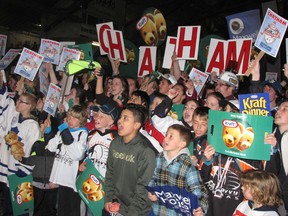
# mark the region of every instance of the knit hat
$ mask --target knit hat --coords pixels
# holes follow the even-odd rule
[[[282,93],[282,88],[281,84],[277,81],[273,80],[267,80],[262,83],[263,88],[265,85],[271,86],[274,90],[280,94]]]

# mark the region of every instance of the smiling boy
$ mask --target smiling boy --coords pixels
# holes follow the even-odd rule
[[[105,179],[106,183],[104,191],[105,191],[105,211],[111,213],[116,213],[111,211],[112,203],[115,198],[120,204],[120,208],[119,213],[126,216],[149,215],[151,207],[151,203],[147,196],[147,192],[144,186],[148,184],[153,174],[155,166],[155,154],[151,147],[152,145],[149,140],[142,135],[139,130],[145,122],[148,114],[146,110],[143,106],[134,104],[128,104],[123,110],[118,121],[118,137],[111,142],[108,155],[106,177]]]

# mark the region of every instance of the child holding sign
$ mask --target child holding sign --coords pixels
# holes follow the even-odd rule
[[[193,215],[203,215],[203,212],[207,212],[207,193],[202,183],[202,181],[198,171],[194,164],[190,158],[190,154],[187,146],[191,139],[191,132],[184,126],[178,124],[174,124],[168,128],[168,130],[163,142],[163,149],[164,151],[159,154],[156,159],[156,166],[153,177],[149,184],[150,187],[165,186],[172,186],[176,187],[180,189],[184,189],[190,193],[194,194],[199,201],[199,207],[195,209],[189,209],[189,213],[193,213]],[[160,199],[153,193],[149,192],[148,197],[153,203],[152,207],[154,215],[182,215],[182,213],[173,208],[169,208],[165,205],[161,203],[162,198]]]

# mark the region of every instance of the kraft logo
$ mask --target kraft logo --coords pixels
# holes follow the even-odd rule
[[[95,184],[100,184],[100,183],[96,176],[92,174],[91,173],[90,177]]]
[[[223,120],[222,123],[223,126],[234,128],[238,127],[239,124],[237,124],[239,123],[233,120]]]

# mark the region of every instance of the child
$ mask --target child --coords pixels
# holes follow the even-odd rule
[[[192,193],[198,197],[199,203],[199,207],[193,211],[193,215],[201,215],[207,211],[207,194],[198,171],[190,158],[189,149],[188,151],[187,146],[191,139],[191,134],[189,130],[183,126],[178,124],[176,124],[169,127],[166,135],[163,142],[163,152],[158,155],[156,159],[156,166],[153,177],[149,184],[150,187],[157,186],[163,186],[167,185],[172,186],[176,186],[181,189],[181,188],[185,188],[188,192]],[[159,205],[159,202],[157,200],[157,196],[149,192],[148,195],[149,199],[154,202],[152,206],[154,215],[182,215],[176,213],[174,209],[168,209],[163,205]]]
[[[118,136],[111,142],[108,155],[106,176],[105,195],[105,209],[103,213],[117,213],[111,211],[112,202],[115,198],[121,203],[119,213],[123,215],[149,215],[151,203],[147,196],[147,192],[144,186],[148,184],[153,174],[153,171],[155,167],[155,154],[150,146],[152,145],[147,138],[146,138],[138,131],[143,125],[145,121],[147,113],[146,109],[143,106],[134,104],[128,104],[123,110],[118,121]]]
[[[85,108],[79,105],[75,105],[70,108],[67,114],[67,122],[62,123],[58,128],[59,130],[54,138],[50,140],[47,146],[49,151],[56,152],[53,166],[50,178],[51,183],[59,185],[58,194],[59,194],[58,201],[58,216],[76,215],[78,216],[80,213],[80,198],[77,193],[75,182],[79,166],[79,161],[83,159],[85,152],[86,146],[86,142],[88,133],[87,129],[83,127],[86,123],[86,112]]]
[[[40,139],[35,142],[32,147],[30,156],[27,158],[23,158],[21,162],[22,163],[27,165],[34,166],[32,174],[33,175],[34,205],[34,209],[33,216],[55,216],[57,212],[56,211],[56,205],[58,188],[49,188],[49,179],[51,172],[53,164],[55,153],[50,151],[45,148],[49,140],[49,137],[44,136],[44,132],[50,123],[50,120],[46,120],[48,115],[45,111],[39,113],[38,122],[40,126],[40,130],[42,135]]]
[[[281,193],[280,188],[280,184],[277,176],[272,173],[267,172],[263,171],[248,171],[241,176],[240,180],[242,185],[242,189],[244,196],[247,200],[239,204],[234,213],[233,216],[244,215],[253,215],[262,216],[266,215],[273,216],[278,216],[277,208],[282,204]]]

